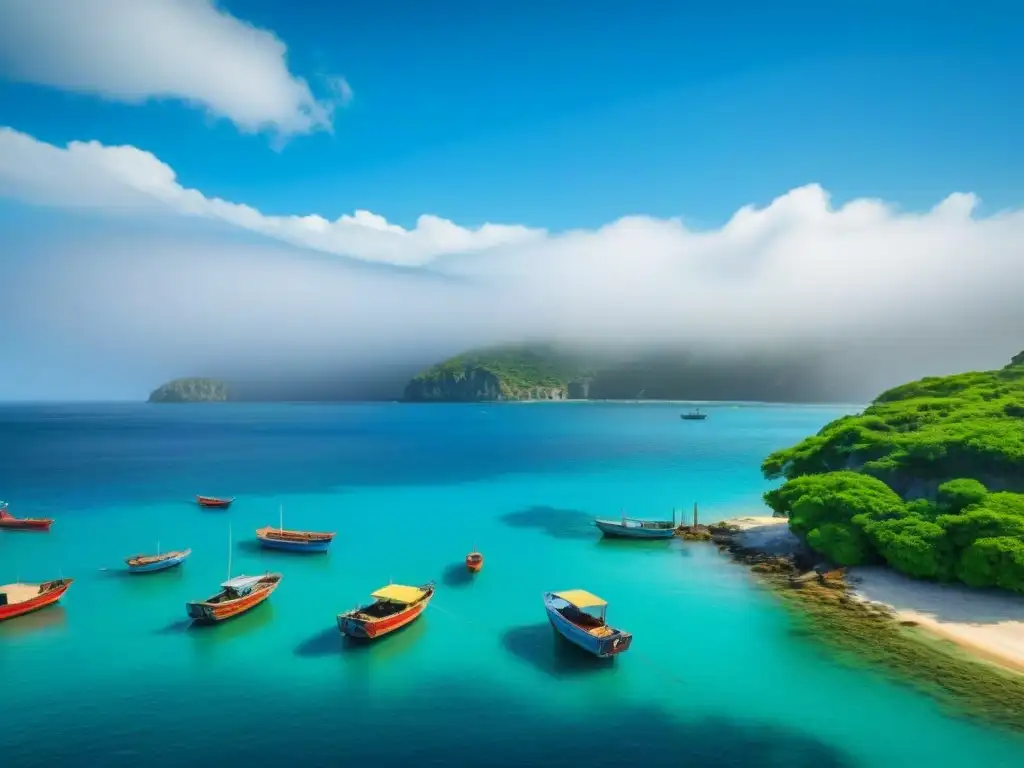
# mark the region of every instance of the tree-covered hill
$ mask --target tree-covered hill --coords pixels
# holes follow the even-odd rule
[[[882,561],[910,576],[947,581],[958,580],[977,587],[1000,587],[1024,592],[1024,354],[1020,354],[1005,369],[930,378],[896,387],[880,395],[862,414],[839,419],[797,445],[771,454],[761,466],[766,477],[787,479],[781,487],[766,494],[766,501],[776,514],[790,517],[790,527],[813,549],[843,566]]]
[[[412,401],[458,401],[548,399],[565,399],[572,396],[570,385],[585,378],[589,371],[583,358],[547,345],[510,345],[471,352],[448,359],[421,372],[410,381],[405,391],[405,399]]]

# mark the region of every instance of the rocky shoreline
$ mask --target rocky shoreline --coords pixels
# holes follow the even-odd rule
[[[921,689],[954,712],[1018,731],[1024,731],[1024,675],[993,663],[943,639],[912,621],[905,621],[888,606],[859,599],[844,569],[832,567],[809,549],[790,531],[784,518],[753,516],[732,519],[708,525],[681,526],[676,534],[687,541],[709,541],[733,559],[746,565],[779,597],[805,632],[833,649],[842,660],[855,665],[872,664],[883,668],[895,679]]]

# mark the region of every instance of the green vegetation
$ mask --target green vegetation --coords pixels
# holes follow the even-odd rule
[[[912,577],[944,581],[958,580],[975,587],[997,587],[1024,593],[1024,402],[1024,352],[1002,370],[926,379],[897,387],[881,395],[862,414],[838,419],[795,446],[770,454],[761,467],[766,477],[787,479],[781,487],[767,493],[764,499],[777,515],[789,517],[791,529],[812,549],[841,566],[881,561]]]
[[[228,387],[219,380],[207,378],[183,378],[174,380],[163,385],[152,392],[149,397],[149,403],[214,402],[222,402],[230,399]]]

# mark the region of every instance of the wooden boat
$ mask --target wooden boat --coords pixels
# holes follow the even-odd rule
[[[548,592],[544,594],[544,604],[550,621],[556,631],[566,639],[579,647],[600,658],[612,657],[627,650],[632,642],[632,635],[607,625],[605,618],[607,607],[606,601],[584,590],[570,590],[561,592]],[[597,614],[588,613],[586,609],[598,609]]]
[[[327,552],[336,533],[332,532],[314,532],[283,529],[283,507],[278,529],[268,526],[255,530],[257,537],[261,545],[266,548],[298,552]]]
[[[225,509],[231,506],[235,498],[221,498],[197,495],[196,499],[199,506],[207,508],[216,508]]]
[[[74,579],[60,579],[40,584],[17,583],[0,586],[0,621],[20,616],[56,603],[72,584]]]
[[[130,572],[135,573],[146,573],[164,570],[180,565],[191,553],[192,549],[188,549],[152,555],[135,555],[125,559]]]
[[[0,528],[11,530],[40,531],[48,531],[55,520],[48,518],[16,518],[7,511],[6,502],[0,509]]]
[[[466,556],[465,561],[466,566],[469,571],[475,573],[481,571],[483,564],[483,555],[479,552],[471,552]]]
[[[667,539],[673,537],[677,526],[674,517],[672,521],[662,520],[646,520],[627,517],[623,515],[620,520],[595,519],[595,524],[601,531],[604,536],[616,538],[653,539]]]
[[[206,600],[186,603],[188,616],[198,623],[212,624],[237,616],[250,610],[265,601],[279,584],[282,577],[281,573],[268,573],[261,576],[239,576],[220,583],[221,591]]]
[[[248,611],[265,601],[278,586],[282,577],[280,573],[267,573],[261,576],[245,576],[231,577],[231,530],[229,526],[228,549],[228,580],[220,584],[221,591],[207,600],[190,602],[186,604],[188,616],[196,623],[211,624],[232,618]]]
[[[435,591],[434,581],[418,587],[392,584],[373,592],[371,596],[376,599],[374,603],[337,615],[338,629],[345,635],[360,639],[372,639],[385,635],[410,623],[420,616],[431,600]]]
[[[704,420],[707,418],[707,414],[701,413],[700,409],[693,409],[695,410],[685,413],[681,414],[680,418],[684,420]]]

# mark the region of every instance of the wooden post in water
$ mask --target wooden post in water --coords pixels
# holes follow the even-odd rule
[[[693,525],[696,530],[698,523],[698,507],[697,502],[694,503],[693,518]]]

